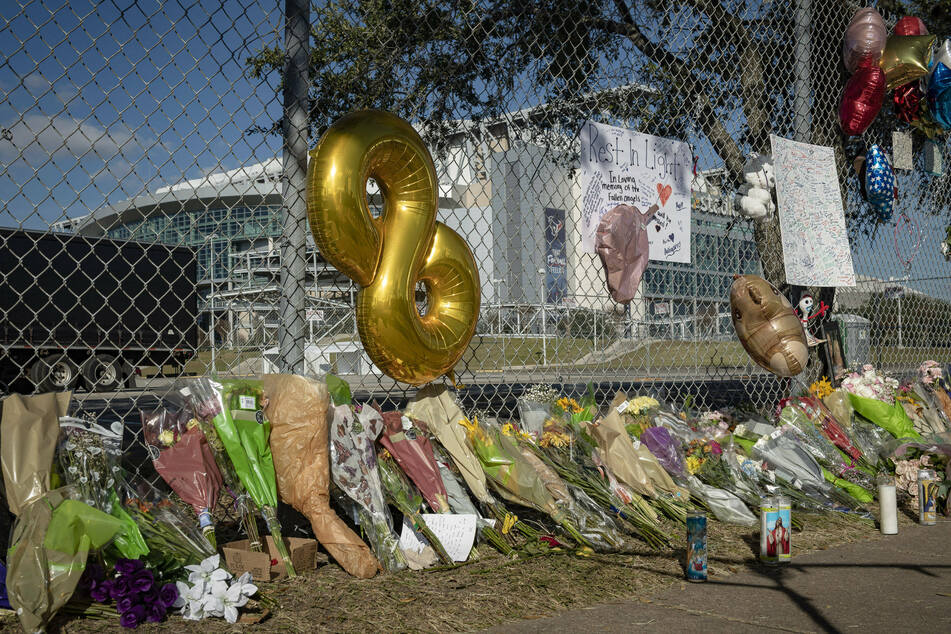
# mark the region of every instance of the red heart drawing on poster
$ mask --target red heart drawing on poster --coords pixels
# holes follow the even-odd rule
[[[670,197],[672,193],[672,186],[668,185],[665,186],[658,183],[656,186],[661,202],[661,206],[664,206]]]

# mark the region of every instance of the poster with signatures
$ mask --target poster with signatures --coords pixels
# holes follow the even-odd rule
[[[781,233],[786,279],[789,284],[805,286],[855,286],[855,279],[833,149],[794,141],[771,135]]]
[[[650,261],[690,263],[692,153],[688,143],[645,134],[631,130],[587,121],[580,132],[581,196],[581,223],[582,249],[594,253],[596,232],[602,216],[618,204],[633,205],[643,212],[656,203],[660,209],[647,224]]]

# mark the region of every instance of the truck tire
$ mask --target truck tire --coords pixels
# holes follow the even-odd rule
[[[123,378],[122,364],[114,356],[106,354],[97,354],[84,361],[79,371],[89,391],[114,391],[121,386]]]
[[[53,391],[57,392],[71,390],[76,384],[79,374],[76,364],[65,354],[54,354],[37,360],[30,369],[30,377],[33,383],[40,392]]]

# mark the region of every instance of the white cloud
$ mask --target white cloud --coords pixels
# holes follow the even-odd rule
[[[141,150],[141,144],[132,140],[136,137],[133,130],[121,125],[106,129],[91,121],[65,116],[50,116],[39,114],[31,114],[2,126],[7,132],[0,139],[0,160],[11,162],[21,159],[33,166],[41,165],[51,158],[68,156],[75,160],[92,159],[107,161],[120,155]]]

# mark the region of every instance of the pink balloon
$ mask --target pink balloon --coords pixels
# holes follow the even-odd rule
[[[853,72],[862,65],[877,65],[882,55],[887,39],[887,31],[881,15],[874,8],[865,8],[856,12],[845,31],[843,46],[843,60],[848,71]]]

